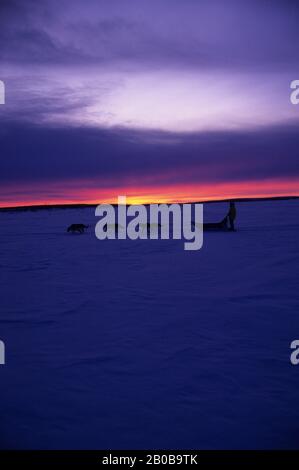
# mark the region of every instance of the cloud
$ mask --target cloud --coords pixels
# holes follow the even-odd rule
[[[118,184],[143,185],[199,184],[206,182],[237,182],[249,179],[262,181],[271,178],[291,178],[297,176],[298,123],[299,117],[298,108],[290,104],[290,82],[295,79],[298,71],[296,48],[299,37],[297,22],[299,7],[295,1],[279,1],[270,3],[265,1],[175,0],[89,0],[50,0],[33,1],[1,0],[0,5],[0,46],[1,78],[6,84],[6,105],[0,108],[0,117],[4,124],[0,128],[2,195],[13,184],[84,182],[92,186],[113,187]]]
[[[88,4],[83,0],[75,0],[71,2],[64,0],[42,0],[38,2],[13,0],[2,2],[2,13],[0,23],[0,42],[3,60],[16,63],[41,64],[62,64],[71,65],[115,63],[125,61],[144,67],[176,66],[210,68],[265,69],[274,71],[281,67],[296,67],[297,61],[294,46],[298,41],[297,14],[299,9],[296,2],[268,2],[251,0],[240,2],[236,0],[229,0],[224,3],[219,0],[187,1],[167,0],[154,0],[150,2],[142,0],[117,0],[113,2],[93,0],[89,0]]]
[[[297,68],[297,56],[293,46],[298,42],[299,34],[294,13],[299,10],[294,2],[278,2],[270,6],[265,1],[201,1],[155,0],[151,2],[140,0],[92,1],[74,0],[71,4],[64,0],[14,2],[5,1],[2,6],[3,14],[0,21],[1,79],[6,81],[7,93],[6,119],[60,124],[106,127],[120,126],[130,128],[185,132],[248,128],[273,125],[299,119],[289,101],[289,84],[294,79]]]
[[[297,156],[299,141],[297,127],[288,128],[276,127],[248,133],[232,132],[181,135],[158,132],[118,130],[97,130],[93,128],[47,128],[35,126],[20,126],[16,124],[2,130],[1,141],[1,153],[7,157],[0,160],[0,180],[2,184],[16,182],[51,181],[84,179],[108,187],[125,182],[129,184],[156,184],[203,183],[221,181],[261,180],[269,178],[294,177],[299,175]]]

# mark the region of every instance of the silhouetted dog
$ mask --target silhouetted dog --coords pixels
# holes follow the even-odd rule
[[[75,232],[84,233],[84,229],[88,228],[88,226],[83,224],[72,224],[68,227],[67,232],[71,232],[73,233]]]
[[[117,223],[113,224],[105,224],[103,227],[103,231],[106,232],[109,230],[115,230],[115,233],[118,233],[120,229],[123,229],[123,226]]]
[[[203,230],[226,230],[228,229],[227,222],[227,216],[225,216],[223,220],[217,223],[203,223]],[[192,221],[192,224],[196,226],[195,222]]]
[[[203,225],[203,229],[206,230],[225,230],[228,228],[227,223],[227,216],[225,216],[223,220],[217,223],[204,223]]]
[[[140,224],[143,228],[143,230],[146,229],[148,234],[150,234],[152,230],[155,231],[157,231],[162,227],[160,223],[148,223],[144,224]]]

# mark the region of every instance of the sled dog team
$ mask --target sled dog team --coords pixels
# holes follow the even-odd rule
[[[236,208],[234,202],[230,202],[229,210],[226,216],[220,222],[214,223],[203,223],[203,230],[218,230],[216,229],[223,230],[228,229],[228,222],[230,231],[235,231],[234,222],[236,218]],[[88,225],[82,224],[72,224],[67,228],[67,232],[75,233],[76,232],[83,234],[84,230],[88,228]],[[113,224],[113,228],[118,232],[118,230],[123,227],[116,223],[117,224]],[[146,223],[148,224],[143,224],[147,230],[150,230],[152,224]],[[110,228],[108,223],[104,226],[106,232]],[[158,229],[162,224],[156,224]],[[192,225],[195,226],[195,222],[192,222]]]

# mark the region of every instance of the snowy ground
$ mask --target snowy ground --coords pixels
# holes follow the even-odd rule
[[[0,213],[1,269],[1,299],[0,338],[5,342],[7,364],[0,367],[0,448],[166,448],[299,448],[299,368],[290,364],[290,342],[299,338],[299,292],[298,283],[299,249],[299,201],[239,202],[236,233],[204,233],[204,248],[197,252],[183,251],[183,241],[98,241],[94,234],[95,217],[93,209],[76,209],[15,213]],[[207,204],[204,208],[205,221],[220,220],[227,209],[227,204]],[[91,227],[84,236],[65,233],[67,225],[78,222],[89,223]]]

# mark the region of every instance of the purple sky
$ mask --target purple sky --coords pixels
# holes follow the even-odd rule
[[[6,85],[6,104],[0,107],[0,142],[1,148],[0,171],[0,205],[24,202],[78,199],[78,190],[90,191],[89,199],[100,198],[103,188],[116,197],[119,193],[118,188],[146,188],[173,186],[173,199],[177,186],[197,188],[195,196],[201,195],[201,186],[217,187],[220,183],[248,185],[254,194],[254,184],[273,181],[273,194],[280,194],[279,181],[289,184],[289,193],[293,195],[298,187],[299,107],[290,104],[290,82],[299,78],[298,52],[299,28],[299,3],[295,1],[131,0],[60,0],[37,1],[0,0],[0,78]]]

